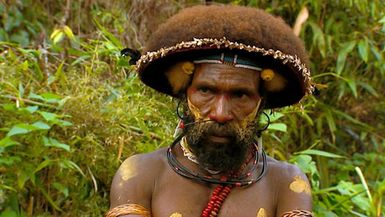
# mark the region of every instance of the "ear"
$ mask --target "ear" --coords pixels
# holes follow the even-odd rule
[[[128,56],[130,57],[129,64],[131,65],[135,65],[136,63],[139,59],[141,55],[141,53],[137,50],[135,50],[130,48],[126,48],[122,50],[121,51],[121,56],[126,57],[124,56]]]
[[[193,63],[188,61],[183,61],[185,62],[180,62],[170,67],[165,74],[168,79],[169,83],[172,88],[174,96],[175,95],[179,94],[182,90],[186,89],[192,77],[195,67]]]
[[[281,90],[285,88],[287,81],[280,73],[278,73],[271,69],[264,69],[263,71],[262,69],[261,75],[260,75],[263,81],[263,85],[265,89],[269,92],[276,92]]]

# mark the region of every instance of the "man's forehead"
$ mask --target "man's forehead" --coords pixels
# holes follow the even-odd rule
[[[195,82],[203,83],[207,85],[211,84],[212,85],[216,85],[225,83],[227,84],[231,84],[235,85],[248,87],[249,86],[254,87],[258,84],[259,76],[259,72],[254,70],[242,68],[238,68],[230,65],[224,64],[216,64],[205,63],[201,64],[196,64],[197,66],[194,75],[192,83],[197,83]]]

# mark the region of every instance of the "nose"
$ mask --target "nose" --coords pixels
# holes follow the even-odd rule
[[[225,123],[233,120],[234,118],[232,114],[228,99],[227,98],[225,95],[220,95],[222,96],[218,96],[216,101],[215,102],[212,106],[212,108],[208,116],[210,120],[212,120],[218,123]]]

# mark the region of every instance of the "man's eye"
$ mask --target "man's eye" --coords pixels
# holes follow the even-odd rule
[[[201,93],[208,93],[212,91],[210,89],[205,87],[202,87],[198,89]]]
[[[244,92],[240,91],[236,91],[238,92],[234,92],[233,95],[234,97],[239,98],[243,98],[248,96],[248,94]]]

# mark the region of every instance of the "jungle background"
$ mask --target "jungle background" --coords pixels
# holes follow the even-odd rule
[[[205,2],[196,0],[35,0],[0,0],[0,217],[49,216],[102,216],[109,209],[109,189],[113,175],[122,161],[133,154],[147,152],[169,145],[177,122],[175,112],[176,102],[144,86],[139,82],[133,66],[128,63],[129,57],[120,56],[120,50],[127,47],[141,50],[146,40],[160,23],[182,8]],[[385,2],[381,0],[239,0],[227,1],[223,0],[211,2],[244,5],[262,8],[269,12],[283,17],[292,27],[300,14],[306,20],[299,32],[311,57],[311,68],[317,91],[299,105],[270,112],[272,123],[263,136],[267,153],[275,158],[297,164],[309,177],[313,188],[314,210],[316,216],[377,216],[384,216],[385,212],[385,108]]]

